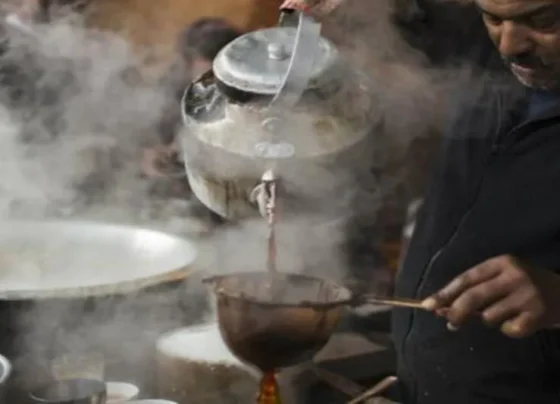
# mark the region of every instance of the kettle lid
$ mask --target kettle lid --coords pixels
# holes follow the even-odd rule
[[[221,50],[213,62],[213,69],[215,77],[226,85],[241,91],[263,95],[276,95],[281,89],[285,78],[289,71],[292,54],[297,36],[297,28],[291,27],[274,27],[248,33],[234,40]],[[325,38],[321,37],[315,49],[310,49],[306,54],[315,59],[309,83],[309,87],[317,87],[338,60],[338,52],[335,46]]]

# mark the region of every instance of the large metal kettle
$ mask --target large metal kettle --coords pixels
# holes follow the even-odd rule
[[[344,186],[343,178],[352,177],[353,173],[371,165],[370,129],[378,120],[373,100],[373,87],[367,76],[349,66],[332,43],[321,35],[321,25],[302,12],[283,13],[279,26],[247,33],[229,44],[215,57],[212,69],[193,82],[186,90],[182,102],[182,110],[185,127],[180,136],[189,183],[197,198],[210,209],[227,219],[239,219],[259,212],[251,198],[251,193],[265,171],[272,170],[281,180],[283,211],[289,206],[316,211],[317,207],[313,201],[326,198]]]

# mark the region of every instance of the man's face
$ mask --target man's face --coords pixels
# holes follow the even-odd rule
[[[513,73],[524,85],[535,88],[549,90],[560,88],[560,0],[475,0],[482,13],[484,22],[491,38],[495,44],[504,60]]]

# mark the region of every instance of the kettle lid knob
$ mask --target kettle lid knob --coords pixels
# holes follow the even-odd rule
[[[282,60],[286,59],[291,56],[290,55],[286,49],[286,47],[281,43],[271,43],[267,45],[267,47],[268,55],[269,59],[276,60]]]

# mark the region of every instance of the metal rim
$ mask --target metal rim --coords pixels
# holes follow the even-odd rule
[[[218,322],[214,321],[210,323],[205,323],[192,325],[174,329],[163,334],[159,337],[156,345],[159,347],[163,341],[170,337],[179,333],[179,332],[194,331],[194,332],[201,331],[205,331],[214,329],[218,330],[219,328]]]
[[[3,385],[7,380],[10,377],[12,369],[12,366],[9,360],[5,357],[1,355],[0,356],[0,368],[2,369],[2,373],[0,373],[0,385]]]
[[[173,268],[160,274],[124,281],[101,285],[78,287],[68,287],[56,288],[48,290],[24,290],[0,291],[0,301],[27,301],[31,300],[68,299],[117,296],[137,292],[152,287],[182,281],[193,273],[199,259],[198,251],[194,248],[194,256],[190,262],[177,268]],[[122,229],[138,230],[139,229],[152,231],[159,234],[174,238],[186,244],[190,242],[177,236],[159,231],[131,226],[110,224],[101,222],[94,222],[74,220],[68,220],[66,221],[41,221],[40,224],[59,223],[63,223],[69,225],[89,225],[115,227]],[[30,223],[25,221],[21,221],[21,223]]]
[[[85,298],[114,296],[128,294],[140,291],[154,286],[181,281],[185,279],[195,271],[189,269],[190,265],[188,267],[184,267],[156,276],[111,284],[76,288],[61,288],[44,291],[24,290],[0,292],[0,301],[46,300],[53,299],[68,299]]]
[[[318,302],[308,303],[304,302],[296,303],[276,303],[254,298],[249,298],[226,292],[217,290],[220,281],[229,278],[248,276],[259,274],[262,272],[242,272],[224,275],[211,276],[203,279],[202,282],[210,285],[216,296],[224,296],[232,300],[243,302],[249,302],[264,307],[304,308],[321,309],[331,309],[349,304],[355,299],[349,289],[330,280],[312,276],[294,273],[282,272],[279,274],[291,278],[298,278],[304,280],[323,282],[341,292],[341,296],[335,300],[328,302]]]

